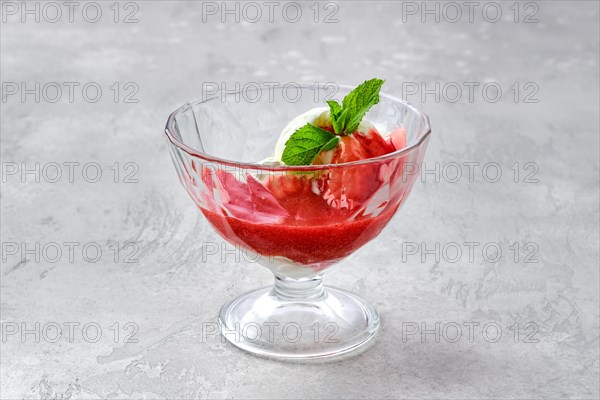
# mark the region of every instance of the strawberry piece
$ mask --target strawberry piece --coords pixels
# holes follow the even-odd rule
[[[238,180],[234,174],[221,170],[205,170],[203,176],[203,180],[209,193],[205,196],[208,204],[210,204],[212,209],[218,209],[219,204],[229,215],[239,218],[251,221],[264,222],[276,222],[288,217],[289,213],[282,207],[274,196],[262,183],[255,179],[252,175],[246,174],[246,182]]]
[[[251,195],[250,200],[256,212],[266,214],[272,217],[286,218],[289,214],[280,204],[276,198],[262,183],[258,181],[251,175],[247,175],[247,183]]]
[[[297,174],[284,174],[269,177],[266,182],[266,187],[275,197],[296,223],[302,224],[302,220],[314,224],[315,219],[324,218],[328,218],[329,207],[323,198],[318,194],[320,192],[316,185],[319,181],[314,179],[314,174],[301,175]]]
[[[392,131],[389,138],[389,143],[393,146],[395,150],[399,150],[405,147],[406,147],[407,138],[406,137],[406,129],[404,126],[400,126]]]
[[[380,177],[379,171],[381,164],[366,164],[343,168],[334,169],[323,178],[323,197],[329,206],[338,209],[354,209],[365,203],[381,186],[384,181]],[[331,161],[332,165],[367,159],[387,154],[396,150],[394,146],[386,140],[373,128],[368,133],[356,132],[350,135],[342,137],[337,147],[332,150],[333,154]]]

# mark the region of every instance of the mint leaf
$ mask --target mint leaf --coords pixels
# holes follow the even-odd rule
[[[332,122],[333,127],[336,134],[342,134],[344,127],[342,123],[340,118],[342,111],[342,107],[337,101],[333,100],[326,101],[330,107],[330,118]]]
[[[335,136],[321,148],[320,152],[327,151],[331,150],[337,146],[340,140],[340,138],[339,136]]]
[[[295,131],[286,142],[282,157],[282,161],[287,165],[310,165],[316,156],[324,149],[329,150],[333,149],[337,144],[338,138],[328,131],[307,123],[307,124]]]
[[[343,99],[342,106],[345,113],[347,113],[345,131],[348,133],[353,133],[358,127],[364,116],[372,106],[379,102],[379,92],[384,82],[383,80],[375,78],[365,82],[353,90]]]
[[[364,82],[349,93],[344,98],[341,106],[336,102],[332,100],[327,102],[330,107],[330,115],[335,133],[341,135],[345,135],[352,134],[358,127],[364,116],[372,106],[379,102],[379,92],[384,81],[380,79],[375,78]]]

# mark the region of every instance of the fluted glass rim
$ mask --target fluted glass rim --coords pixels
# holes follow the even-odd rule
[[[309,171],[318,171],[336,169],[361,165],[374,164],[403,156],[412,152],[422,146],[431,134],[431,128],[428,115],[423,112],[405,100],[396,96],[382,92],[379,97],[401,104],[417,114],[423,126],[420,130],[425,130],[413,143],[399,150],[379,156],[355,161],[335,164],[327,164],[292,166],[276,166],[230,160],[210,155],[202,152],[187,145],[177,138],[174,128],[175,118],[182,113],[197,105],[220,99],[223,92],[220,90],[213,95],[204,99],[196,99],[188,102],[178,108],[169,115],[165,129],[165,133],[172,145],[191,156],[212,163],[243,169],[286,172]],[[283,88],[292,83],[280,83],[274,85],[258,84],[253,86],[256,90],[268,88]],[[294,83],[297,87],[314,89],[315,83]],[[245,94],[249,89],[242,89],[238,91],[227,92],[228,95]],[[337,85],[337,87],[351,91],[355,86],[345,85]],[[319,88],[325,89],[326,84],[318,84]]]

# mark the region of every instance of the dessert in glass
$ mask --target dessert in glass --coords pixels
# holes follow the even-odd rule
[[[431,132],[427,116],[401,99],[378,92],[384,82],[374,78],[356,87],[336,86],[333,94],[330,85],[295,85],[293,99],[288,85],[256,86],[244,93],[223,92],[207,99],[189,102],[171,114],[166,127],[170,152],[181,182],[204,216],[220,236],[274,274],[274,285],[243,294],[224,305],[218,314],[222,335],[237,347],[261,356],[287,360],[312,360],[347,356],[366,349],[378,332],[380,320],[376,310],[363,299],[347,290],[322,285],[323,273],[377,236],[409,196]]]

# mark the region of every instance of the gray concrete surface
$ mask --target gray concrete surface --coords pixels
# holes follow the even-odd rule
[[[599,398],[599,4],[596,1],[499,2],[502,18],[494,23],[496,9],[481,1],[469,20],[468,8],[455,24],[456,11],[439,3],[439,21],[424,13],[422,2],[358,1],[302,5],[302,16],[296,24],[294,8],[276,7],[270,23],[268,6],[260,2],[261,17],[240,3],[240,23],[228,13],[220,23],[221,3],[139,1],[120,5],[116,24],[113,2],[97,2],[103,14],[97,23],[88,22],[81,16],[85,2],[73,10],[73,23],[62,5],[62,15],[40,3],[40,21],[4,0],[1,26],[1,398]],[[206,244],[223,242],[211,230],[175,178],[162,129],[169,113],[188,100],[201,96],[203,82],[224,82],[233,89],[236,82],[336,82],[354,84],[373,77],[387,78],[386,91],[404,96],[429,114],[434,129],[426,160],[427,169],[441,168],[418,182],[407,204],[377,239],[326,275],[327,283],[356,291],[378,307],[384,321],[378,343],[355,359],[317,365],[284,364],[250,356],[206,333],[213,325],[220,305],[242,292],[271,283],[268,270],[236,260],[230,253],[210,255]],[[89,82],[98,82],[103,96],[95,104],[93,86],[86,101],[81,90]],[[438,102],[433,93],[421,98],[421,84],[440,85]],[[39,103],[33,92],[21,99],[21,84],[35,91],[35,83],[40,82]],[[66,82],[76,82],[71,103]],[[95,19],[93,6],[86,7],[84,17]],[[58,83],[63,95],[53,104]],[[456,181],[456,164],[462,166],[462,176]],[[467,83],[474,81],[472,102]],[[495,89],[504,95],[495,103]],[[127,15],[139,22],[123,23]]]

